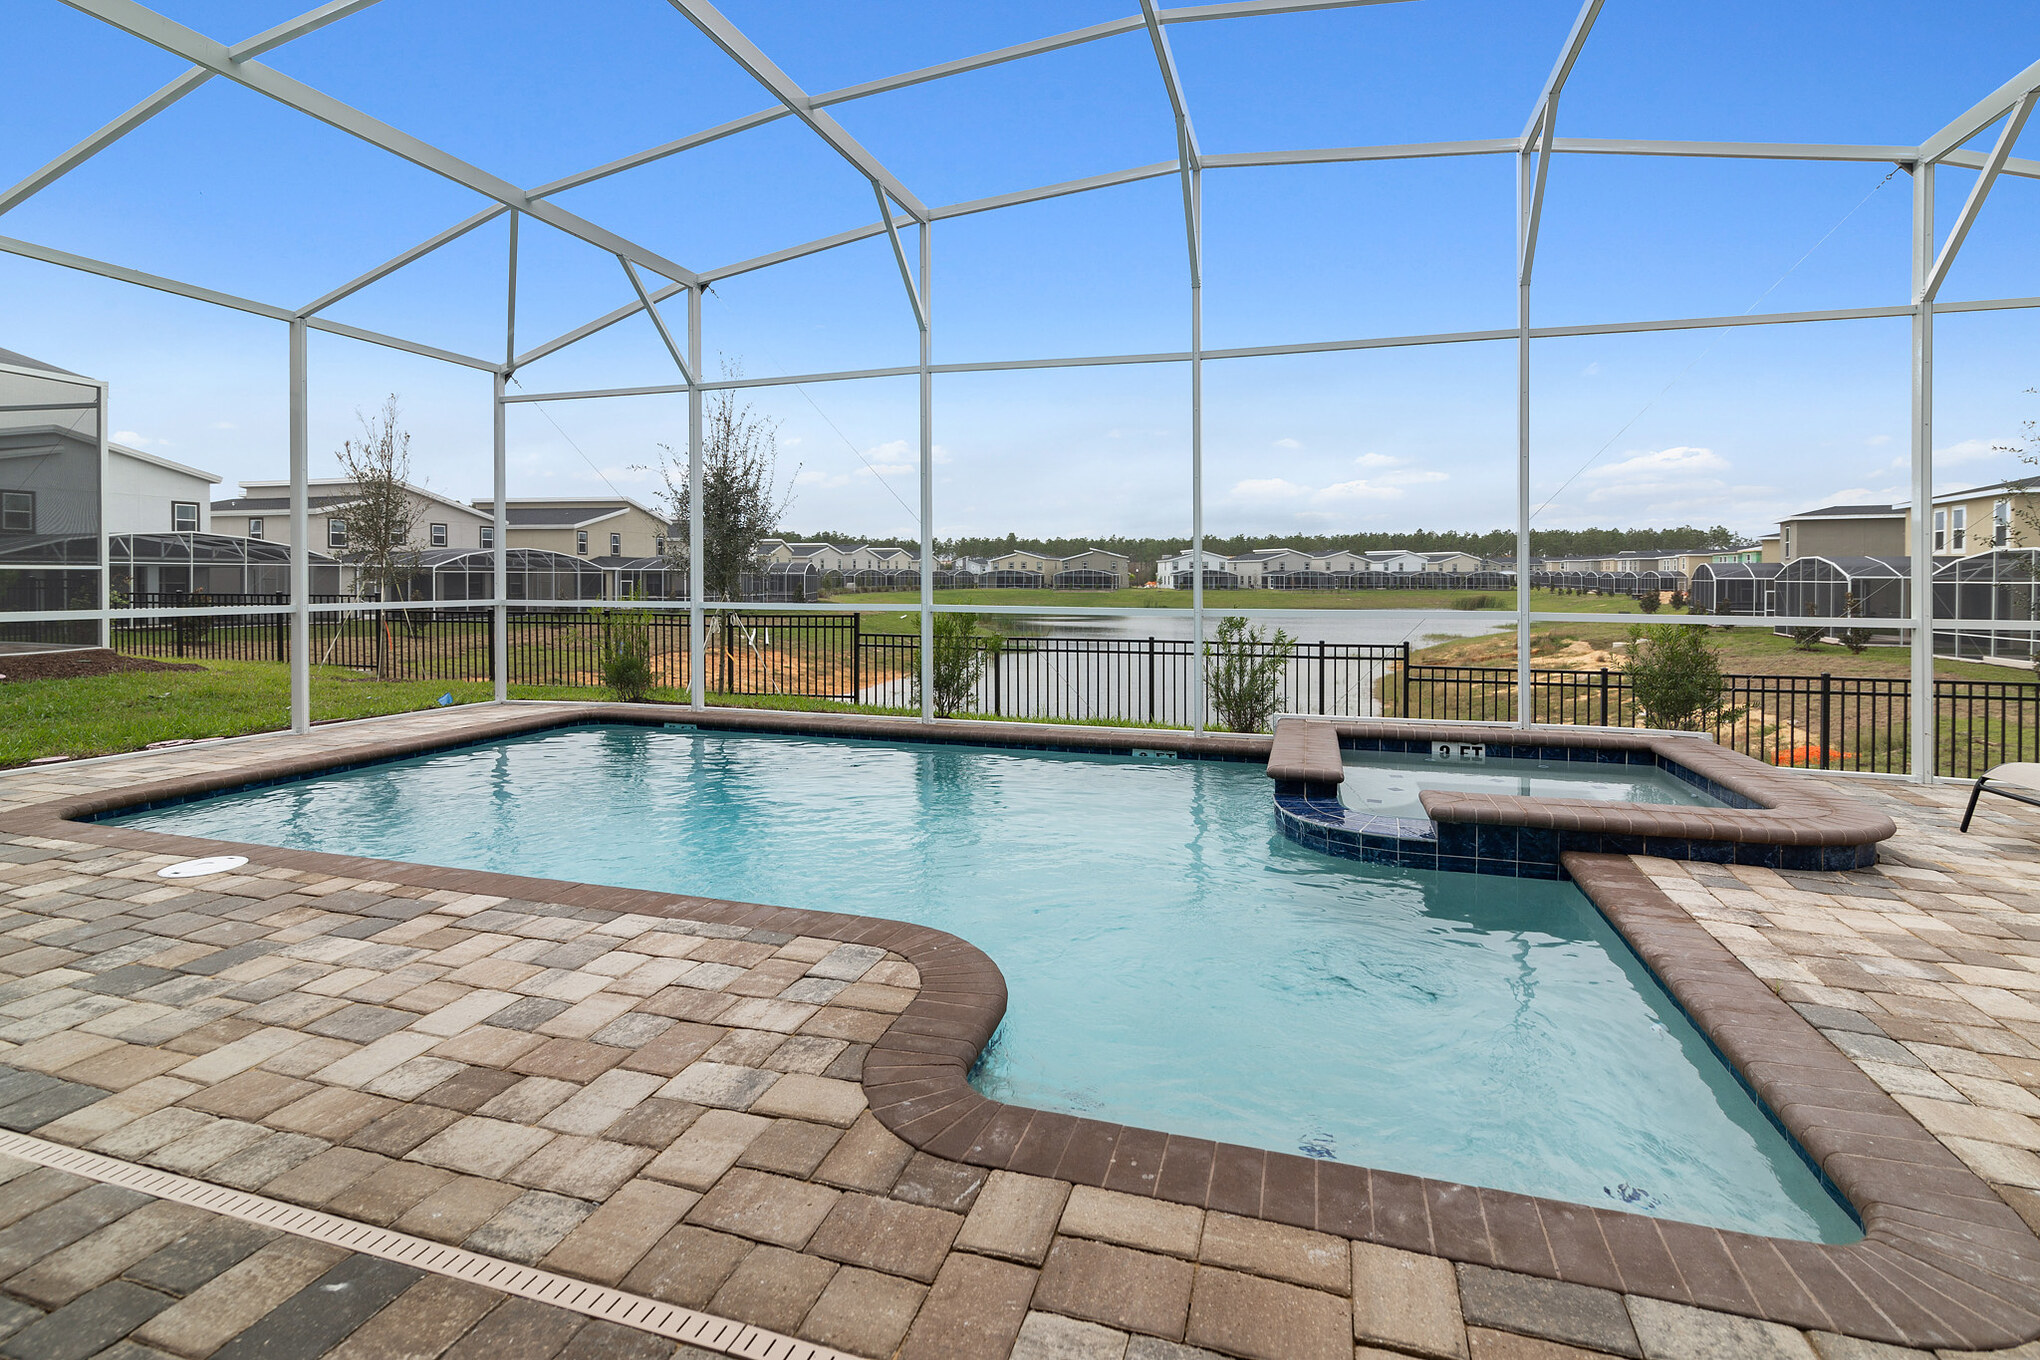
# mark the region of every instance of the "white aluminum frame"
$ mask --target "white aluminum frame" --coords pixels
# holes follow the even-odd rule
[[[254,58],[368,8],[376,0],[334,0],[229,47],[130,0],[61,0],[75,9],[190,62],[191,68],[0,195],[1,217],[214,77],[230,80],[463,186],[490,202],[468,217],[301,307],[278,306],[1,235],[0,251],[279,321],[288,329],[293,556],[292,727],[309,730],[309,613],[356,606],[310,605],[307,533],[308,332],[313,329],[490,373],[494,389],[495,599],[497,695],[506,698],[506,413],[510,403],[684,393],[688,401],[692,541],[701,539],[702,398],[711,391],[913,375],[919,382],[922,716],[930,719],[933,615],[965,608],[933,603],[932,383],[935,375],[1135,364],[1186,364],[1190,377],[1193,626],[1200,653],[1205,643],[1203,586],[1202,370],[1212,360],[1515,340],[1518,352],[1518,585],[1515,618],[1519,683],[1527,687],[1531,623],[1632,618],[1535,611],[1530,606],[1531,347],[1536,339],[1903,317],[1911,319],[1911,470],[1915,527],[1912,632],[1912,778],[1930,780],[1933,750],[1931,553],[1933,325],[1936,314],[2040,307],[2040,296],[1941,303],[1937,296],[1999,177],[2040,178],[2040,162],[2009,154],[2040,98],[2040,60],[1915,146],[1559,138],[1557,105],[1605,0],[1585,0],[1520,135],[1467,141],[1203,154],[1167,35],[1168,26],[1408,0],[1234,0],[1168,9],[1146,0],[1135,15],[814,95],[803,90],[709,0],[667,2],[774,97],[773,106],[526,191],[260,63]],[[1893,163],[1913,175],[1912,296],[1902,305],[1540,327],[1531,324],[1531,285],[1551,159],[1568,155]],[[1518,158],[1517,323],[1513,328],[1206,350],[1202,344],[1201,178],[1207,170],[1509,154]],[[1189,350],[1179,352],[1031,358],[952,364],[932,363],[931,237],[934,222],[1167,176],[1181,181],[1189,272]],[[839,104],[1143,30],[1150,39],[1178,140],[1176,159],[948,205],[927,205],[825,111]],[[553,195],[790,117],[802,122],[871,184],[879,218],[868,225],[724,265],[695,271],[550,203]],[[883,235],[889,240],[920,338],[915,365],[773,377],[709,379],[703,368],[701,293],[711,283]],[[498,362],[323,318],[325,309],[509,212],[504,356]],[[526,213],[617,257],[637,300],[519,353],[516,346],[517,230]],[[641,312],[645,312],[683,380],[679,384],[553,392],[506,392],[516,370]],[[1981,172],[1945,242],[1935,245],[1934,169],[1940,163]],[[700,553],[690,558],[691,677],[703,675],[706,613]],[[656,304],[685,293],[687,343],[677,342]],[[918,230],[918,262],[911,265],[893,206]],[[105,637],[112,618],[103,544],[99,629]],[[1962,150],[1963,144],[2002,123],[1990,152]],[[1293,620],[1298,611],[1245,608],[1227,612]],[[979,613],[1039,613],[1035,606],[971,606]],[[1726,625],[1774,627],[1792,620],[1724,618]],[[746,606],[847,612],[858,605]],[[1071,605],[1056,612],[1110,615],[1124,610]],[[9,613],[1,621],[93,616]],[[1426,617],[1429,610],[1387,610],[1387,617]],[[640,269],[666,280],[647,285]]]

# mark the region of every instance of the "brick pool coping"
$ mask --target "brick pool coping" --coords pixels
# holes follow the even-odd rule
[[[1593,731],[1529,735],[1493,726],[1416,724],[1381,720],[1337,721],[1293,718],[1279,723],[1269,766],[1284,830],[1291,837],[1328,853],[1383,863],[1542,878],[1558,878],[1563,857],[1572,852],[1619,854],[1796,870],[1848,870],[1874,865],[1877,845],[1897,832],[1891,817],[1848,796],[1696,737]],[[1343,779],[1342,751],[1426,754],[1434,741],[1484,744],[1493,755],[1577,764],[1641,765],[1665,770],[1729,806],[1699,807],[1426,790],[1419,795],[1428,819],[1378,817],[1340,802],[1336,788]]]
[[[989,1101],[968,1087],[967,1073],[1004,1012],[1005,984],[994,962],[967,942],[930,928],[879,919],[253,846],[266,863],[431,888],[549,900],[575,906],[707,920],[885,947],[919,969],[922,988],[866,1056],[861,1080],[874,1117],[912,1147],[948,1160],[1104,1188],[1508,1270],[1810,1328],[1917,1346],[1980,1348],[2016,1344],[2040,1333],[2040,1242],[1981,1179],[1623,856],[1568,854],[1565,867],[1856,1209],[1867,1233],[1862,1243],[1826,1245],[1767,1238],[1143,1130]],[[397,736],[348,752],[279,756],[235,768],[63,798],[0,814],[0,830],[183,855],[216,851],[222,843],[73,821],[90,814],[593,721],[682,721],[703,727],[1108,752],[1144,748],[1229,760],[1266,759],[1269,739],[977,723],[942,724],[860,716],[663,709],[594,704],[511,709],[451,731]],[[1820,801],[1841,807],[1851,800],[1823,789]]]

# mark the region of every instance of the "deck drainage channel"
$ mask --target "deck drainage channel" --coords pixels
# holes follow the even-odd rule
[[[745,1360],[856,1360],[846,1353],[694,1310],[382,1228],[337,1217],[251,1193],[223,1187],[14,1132],[0,1131],[0,1153],[86,1178],[463,1281]]]

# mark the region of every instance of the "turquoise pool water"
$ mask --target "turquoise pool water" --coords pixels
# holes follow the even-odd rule
[[[1260,766],[585,726],[133,814],[124,823],[190,835],[909,919],[954,932],[990,953],[1008,978],[1010,1009],[974,1080],[989,1096],[1141,1126],[1773,1235],[1853,1241],[1857,1227],[1591,904],[1569,884],[1392,869],[1325,857],[1280,837]]]
[[[1420,755],[1347,751],[1342,758],[1345,778],[1338,790],[1341,801],[1354,809],[1391,817],[1425,818],[1419,795],[1428,790],[1682,806],[1720,807],[1719,801],[1672,774],[1652,766],[1526,760],[1497,758],[1477,762],[1443,761]]]

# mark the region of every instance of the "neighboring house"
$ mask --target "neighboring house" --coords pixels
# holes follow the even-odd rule
[[[1230,558],[1230,570],[1239,576],[1242,585],[1252,588],[1262,587],[1271,576],[1283,576],[1308,569],[1309,555],[1296,550],[1279,547],[1253,549]],[[1186,561],[1181,570],[1190,570]],[[1211,555],[1207,554],[1208,565]]]
[[[657,511],[624,497],[600,498],[510,498],[506,503],[507,547],[544,549],[565,555],[592,558],[648,558],[662,555],[670,529],[668,521]],[[470,503],[485,523],[493,525],[494,500],[477,499]],[[485,545],[463,542],[436,546],[464,547]]]
[[[107,529],[110,534],[211,532],[211,488],[222,481],[222,476],[136,449],[110,442],[104,501]]]
[[[413,510],[414,533],[408,547],[419,550],[452,548],[470,550],[493,547],[493,516],[413,484],[406,484]],[[214,530],[220,534],[283,543],[290,542],[289,481],[242,481],[243,496],[211,505]],[[311,548],[340,556],[349,552],[347,509],[357,498],[356,484],[347,479],[313,479],[308,485],[308,517]]]
[[[1131,559],[1126,555],[1108,550],[1089,548],[1062,558],[1057,569],[1050,578],[1052,584],[1070,588],[1120,589],[1129,583]]]
[[[1370,563],[1366,570],[1393,573],[1426,571],[1429,561],[1424,554],[1406,550],[1371,550],[1360,555]]]
[[[1457,551],[1434,551],[1418,554],[1428,562],[1422,570],[1460,574],[1481,571],[1482,560],[1474,554]]]
[[[1866,556],[1871,557],[1896,556],[1905,554],[1907,511],[1890,505],[1838,505],[1819,508],[1780,520],[1781,559],[1788,563],[1800,557],[1815,556],[1832,558]]]
[[[1973,556],[2005,548],[2040,547],[2033,541],[2036,516],[2040,518],[2040,493],[2030,479],[2020,479],[1936,495],[1933,499],[1933,555],[1938,558]],[[1911,545],[1912,521],[1908,506],[1905,517],[1905,544]]]
[[[1758,540],[1758,555],[1756,560],[1762,563],[1782,564],[1784,559],[1782,549],[1782,536],[1778,532],[1760,536]]]
[[[1766,560],[1764,543],[1776,539],[1775,535],[1767,539],[1760,539],[1758,545],[1709,554],[1687,554],[1688,558],[1694,566],[1703,561],[1712,564],[1737,563],[1758,563]],[[1692,566],[1684,568],[1690,573]]]

